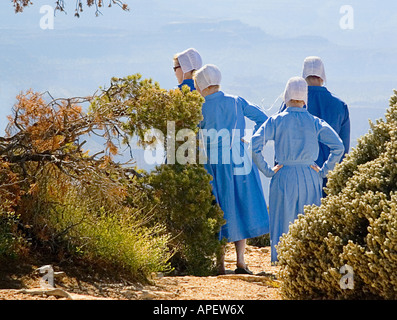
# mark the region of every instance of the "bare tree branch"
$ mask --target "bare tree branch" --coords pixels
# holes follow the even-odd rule
[[[84,6],[83,2],[85,2],[86,6],[90,7],[95,6],[95,15],[98,16],[102,14],[100,9],[104,7],[104,0],[76,0],[75,7],[75,16],[80,18],[80,13],[82,13]],[[33,2],[30,0],[12,0],[15,11],[15,13],[19,13],[23,12],[24,8],[33,5]],[[108,0],[108,7],[112,7],[113,4],[118,6],[125,11],[129,11],[129,7],[124,1],[120,0]],[[55,0],[55,11],[66,12],[66,5],[65,0]]]

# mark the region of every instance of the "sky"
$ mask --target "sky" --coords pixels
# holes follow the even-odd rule
[[[6,115],[10,114],[17,94],[31,88],[36,91],[48,91],[55,97],[87,96],[110,83],[111,76],[122,77],[140,72],[145,78],[151,78],[167,89],[174,88],[177,84],[172,68],[172,55],[193,46],[201,53],[204,63],[215,63],[222,71],[222,90],[231,94],[239,95],[260,106],[270,115],[276,112],[281,102],[277,99],[282,92],[288,79],[293,76],[301,75],[303,59],[310,55],[318,55],[323,59],[327,76],[327,88],[348,104],[352,123],[352,148],[360,136],[369,131],[368,119],[374,121],[384,115],[389,99],[397,85],[397,2],[393,0],[373,1],[353,0],[348,2],[336,0],[256,0],[203,0],[199,1],[153,0],[125,0],[131,9],[127,13],[116,6],[101,9],[102,14],[95,16],[95,9],[85,7],[79,18],[74,17],[75,0],[65,0],[67,13],[56,12],[52,29],[43,29],[41,24],[46,16],[43,6],[54,7],[54,0],[35,0],[34,5],[15,15],[11,1],[1,1],[0,8],[0,132],[4,132],[7,122]]]

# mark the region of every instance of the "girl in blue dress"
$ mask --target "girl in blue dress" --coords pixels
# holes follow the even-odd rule
[[[195,90],[194,84],[193,77],[194,72],[202,67],[202,60],[200,55],[198,51],[194,48],[190,48],[182,52],[175,54],[173,61],[175,62],[173,67],[178,83],[178,88],[182,88],[183,85],[187,85],[191,91]]]
[[[255,122],[255,131],[269,118],[259,107],[248,102],[243,98],[226,94],[220,90],[221,74],[218,68],[213,65],[206,65],[197,71],[194,77],[196,88],[205,99],[202,109],[203,119],[200,125],[200,133],[203,139],[204,146],[203,148],[207,156],[204,165],[207,171],[212,175],[213,179],[211,183],[216,200],[223,211],[226,224],[222,226],[219,235],[220,239],[225,238],[229,242],[235,242],[237,257],[237,266],[236,273],[252,273],[244,262],[244,252],[247,238],[253,238],[269,232],[267,208],[260,180],[259,172],[248,153],[248,149],[242,139],[245,134],[245,116]],[[225,273],[223,258],[220,264],[219,273]]]
[[[252,138],[252,155],[254,162],[265,176],[271,178],[269,197],[270,234],[271,246],[271,260],[273,264],[277,261],[277,252],[275,247],[283,233],[288,233],[289,225],[297,218],[298,214],[304,214],[304,205],[320,205],[322,193],[322,180],[341,158],[344,151],[344,146],[338,134],[324,121],[310,114],[304,107],[307,103],[307,95],[308,89],[306,81],[300,77],[294,77],[289,80],[284,91],[284,101],[287,108],[282,112],[272,116],[262,125]],[[270,140],[274,140],[276,166],[271,168],[264,159],[262,153],[265,143]],[[319,141],[331,150],[328,157],[320,169],[315,163],[319,153]]]

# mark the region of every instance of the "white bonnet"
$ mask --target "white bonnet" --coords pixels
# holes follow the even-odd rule
[[[325,84],[326,80],[326,77],[325,72],[324,65],[320,57],[314,56],[310,56],[306,58],[305,57],[303,68],[302,77],[306,79],[309,76],[317,76],[321,78],[324,82]]]
[[[301,77],[293,77],[288,80],[288,81],[285,88],[284,95],[284,102],[286,103],[290,100],[300,100],[304,101],[307,106],[308,92],[308,86],[306,80]]]
[[[208,87],[212,85],[220,85],[221,81],[221,73],[217,66],[210,64],[208,64],[196,71],[195,76],[195,80],[198,87],[201,91]]]
[[[183,73],[186,73],[193,70],[197,70],[202,67],[202,59],[200,55],[197,50],[193,48],[190,48],[186,50],[177,54],[176,55],[180,66],[181,66]]]

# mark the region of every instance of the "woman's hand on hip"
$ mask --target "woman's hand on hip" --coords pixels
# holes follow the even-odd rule
[[[276,173],[284,166],[282,165],[277,165],[272,168],[272,169],[274,172],[275,173]]]
[[[311,165],[311,168],[315,170],[317,172],[321,171],[320,170],[320,167],[317,165]]]

